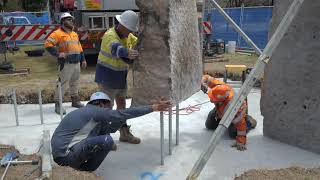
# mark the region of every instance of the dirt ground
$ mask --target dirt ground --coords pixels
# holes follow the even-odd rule
[[[18,160],[20,161],[27,160],[37,160],[39,161],[38,165],[24,164],[14,165],[10,165],[6,174],[5,179],[6,180],[26,180],[28,179],[33,180],[41,176],[41,160],[39,156],[35,154],[31,155],[23,155],[19,154]],[[73,170],[74,169],[68,167],[54,166],[52,172],[52,179],[55,180],[90,180],[94,179],[97,180],[101,180],[104,178],[100,177],[99,177],[92,173],[84,172]],[[0,156],[1,160],[2,158],[6,153],[11,152],[13,151],[18,152],[13,146],[0,145]],[[4,172],[6,167],[0,167],[0,176],[2,176]]]
[[[289,168],[273,170],[266,170],[262,169],[258,170],[250,170],[246,172],[240,176],[235,178],[235,180],[319,180],[320,178],[320,168],[309,168],[295,167],[291,167]]]

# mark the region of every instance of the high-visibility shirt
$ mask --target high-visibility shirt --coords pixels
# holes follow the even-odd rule
[[[83,57],[82,56],[83,50],[77,34],[75,31],[67,32],[61,28],[60,28],[58,29],[52,33],[50,35],[46,40],[44,45],[46,49],[47,48],[56,47],[59,54],[60,53],[65,53],[66,55],[66,60],[79,61],[81,61]]]
[[[137,37],[130,33],[127,38],[120,38],[115,29],[116,28],[110,28],[103,36],[101,45],[101,49],[99,53],[98,60],[96,68],[96,72],[95,81],[96,82],[105,86],[112,89],[125,89],[127,85],[127,74],[129,67],[128,61],[132,61],[128,59],[128,49],[132,49],[136,45],[137,41]]]
[[[245,101],[240,108],[236,115],[232,121],[233,125],[234,124],[237,131],[236,141],[242,143],[246,144],[247,139],[246,138],[247,123],[246,122],[246,116],[247,102]],[[224,102],[220,105],[216,105],[216,107],[217,113],[219,118],[222,119],[223,116],[229,105],[231,101],[234,96],[234,91],[233,88],[230,94]]]

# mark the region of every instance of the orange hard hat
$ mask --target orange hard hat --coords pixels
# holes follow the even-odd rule
[[[208,82],[210,78],[212,78],[210,75],[206,74],[202,76],[202,81],[203,83],[207,83]]]
[[[211,89],[208,93],[208,95],[210,99],[210,101],[214,103],[221,102],[225,101],[230,95],[232,91],[232,88],[228,85],[222,84],[224,85],[218,85]]]
[[[226,84],[222,81],[214,78],[212,79],[208,82],[208,87],[210,88],[214,88],[215,86],[224,84]]]

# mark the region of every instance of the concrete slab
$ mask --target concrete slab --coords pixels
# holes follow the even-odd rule
[[[119,146],[118,151],[110,153],[95,173],[104,176],[107,180],[130,179],[134,180],[147,179],[159,179],[164,180],[171,179],[185,179],[197,159],[213,133],[205,129],[204,124],[208,112],[213,108],[213,104],[206,103],[201,106],[201,110],[188,115],[180,115],[180,145],[173,148],[173,155],[168,156],[168,115],[164,116],[165,124],[165,149],[166,157],[164,166],[160,166],[160,132],[159,113],[153,113],[137,118],[129,120],[127,124],[132,125],[132,132],[143,140],[140,145],[134,145],[118,142],[119,132],[112,135]],[[226,134],[217,147],[200,176],[199,179],[209,180],[214,179],[231,179],[249,169],[267,168],[272,169],[293,166],[313,167],[320,166],[320,155],[315,154],[301,149],[272,140],[263,136],[263,119],[260,113],[260,89],[253,89],[249,96],[249,113],[258,120],[258,127],[248,134],[248,150],[244,152],[239,152],[229,146],[234,142]],[[0,105],[0,143],[6,144],[19,145],[19,150],[30,153],[34,152],[37,146],[37,139],[40,142],[43,129],[49,129],[52,133],[60,120],[60,116],[53,113],[53,104],[45,105],[45,125],[40,125],[40,117],[35,105],[23,105],[23,109],[19,107],[19,116],[24,115],[21,119],[23,126],[15,127],[14,111],[9,111],[11,107],[8,105]],[[208,98],[201,92],[199,92],[180,104],[180,108],[194,105],[208,101]],[[128,107],[130,104],[130,100],[128,100]],[[173,130],[176,124],[173,123]],[[66,108],[71,106],[66,104]],[[71,111],[71,107],[66,110]]]

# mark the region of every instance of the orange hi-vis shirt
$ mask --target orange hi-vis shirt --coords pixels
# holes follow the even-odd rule
[[[247,139],[246,138],[246,133],[247,127],[246,120],[246,116],[247,102],[244,102],[237,113],[232,122],[237,130],[237,132],[236,141],[240,143],[246,144]],[[216,108],[218,116],[221,119],[223,116],[226,110],[234,95],[234,90],[232,89],[230,94],[226,100],[220,105],[216,105]]]
[[[80,43],[79,38],[76,32],[72,31],[71,32],[67,32],[60,28],[58,29],[52,33],[50,35],[45,42],[45,48],[52,47],[57,47],[58,52],[61,53],[63,52],[64,53],[68,56],[69,55],[80,55],[83,51],[82,47]]]

